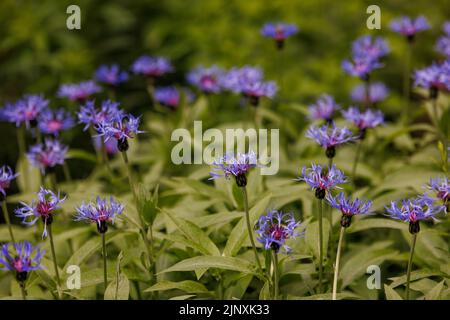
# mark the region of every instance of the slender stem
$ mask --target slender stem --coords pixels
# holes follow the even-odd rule
[[[406,295],[406,300],[409,300],[410,292],[410,277],[412,266],[413,257],[416,241],[417,237],[417,233],[416,233],[412,235],[412,242],[411,246],[410,253],[407,270],[407,276]]]
[[[319,231],[319,293],[322,293],[322,288],[323,268],[323,227],[322,223],[323,209],[323,204],[321,199],[318,199],[319,215],[318,213]]]
[[[107,261],[106,242],[106,232],[104,232],[101,234],[102,240],[103,258],[104,280],[104,285],[106,291],[108,281],[107,274]]]
[[[19,285],[21,289],[21,293],[22,297],[23,300],[27,300],[27,294],[25,288],[25,283],[23,282],[19,282]]]
[[[357,164],[358,164],[361,151],[362,140],[359,140],[353,164],[352,173],[353,184],[354,183],[355,183],[356,176]]]
[[[410,71],[411,65],[412,47],[412,43],[408,40],[407,47],[405,57],[404,73],[403,78],[403,82],[404,106],[404,111],[403,117],[407,124],[409,121],[409,111],[410,89]]]
[[[56,192],[58,188],[56,179],[56,175],[55,172],[53,172],[49,174],[50,185],[52,190]]]
[[[11,224],[9,214],[7,207],[6,198],[2,201],[2,208],[4,216],[5,221],[8,227],[9,232],[12,242],[15,243],[14,233],[13,235],[13,233]]]
[[[138,216],[141,224],[140,231],[142,237],[146,248],[149,263],[151,280],[152,282],[154,279],[154,275],[155,267],[153,254],[154,256],[153,242],[152,229],[151,231],[152,226],[150,226],[150,232],[152,239],[151,243],[147,236],[147,232],[145,227],[145,223],[140,213],[138,212]],[[129,185],[134,198],[136,210],[139,211],[138,197],[137,196],[131,169],[126,151],[122,151],[122,155],[125,165],[127,169]]]
[[[259,259],[256,247],[253,236],[252,228],[251,226],[249,212],[248,201],[248,197],[246,188],[245,185],[242,189],[244,201],[244,208],[246,216],[246,220],[247,228],[249,236],[252,246],[256,261],[261,274],[263,274],[263,270]]]
[[[19,151],[20,156],[23,157],[22,166],[21,170],[24,178],[24,189],[28,191],[29,185],[29,180],[28,163],[26,157],[26,152],[25,131],[25,127],[26,126],[22,125],[18,128],[17,133],[17,135]]]
[[[71,182],[72,180],[71,173],[70,175],[69,165],[68,167],[66,160],[63,164],[63,171],[65,178],[65,179],[67,182]]]
[[[333,288],[332,296],[332,300],[336,300],[337,292],[337,287],[339,270],[340,260],[341,250],[345,231],[345,227],[341,227],[338,245],[336,257],[336,261],[334,273]]]
[[[437,132],[440,132],[439,123],[439,119],[437,105],[437,98],[432,98],[431,100],[433,116],[432,122],[433,121],[436,127]]]
[[[36,141],[38,144],[42,143],[42,137],[41,132],[38,126],[37,125],[35,129],[36,131],[35,130],[36,136]]]
[[[53,261],[55,272],[57,283],[58,289],[57,287],[59,299],[60,297],[61,299],[61,291],[60,293],[61,282],[56,258],[56,254],[54,244],[52,228],[52,224],[48,224],[47,227],[49,237],[51,248],[51,250]]]
[[[331,168],[333,164],[333,158],[329,158],[328,165],[330,169],[331,169]]]
[[[272,254],[273,271],[274,275],[274,300],[278,300],[279,290],[279,282],[278,263],[278,258],[277,253],[275,250],[271,250]]]

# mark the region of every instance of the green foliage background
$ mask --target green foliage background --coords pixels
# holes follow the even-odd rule
[[[349,56],[352,40],[363,34],[381,35],[387,39],[392,51],[385,61],[386,67],[376,72],[374,79],[384,81],[391,90],[390,96],[381,106],[389,124],[368,135],[359,171],[359,189],[347,188],[348,192],[374,200],[374,209],[380,213],[389,201],[423,192],[422,185],[432,177],[443,175],[443,169],[435,129],[429,124],[424,92],[416,91],[412,103],[414,126],[402,128],[398,120],[402,108],[401,91],[405,41],[387,29],[388,22],[396,16],[424,14],[434,28],[419,35],[414,51],[413,67],[424,67],[439,57],[433,48],[444,21],[448,18],[448,0],[378,1],[382,15],[382,30],[369,31],[366,27],[366,8],[374,1],[238,1],[234,0],[150,1],[25,1],[3,0],[0,4],[0,103],[15,100],[25,93],[44,93],[54,107],[63,106],[76,111],[76,106],[56,97],[55,93],[60,83],[81,81],[91,78],[97,65],[116,62],[126,69],[141,54],[168,56],[176,67],[176,72],[163,80],[162,84],[185,84],[185,73],[198,64],[216,64],[225,67],[248,64],[261,66],[269,79],[282,81],[280,97],[273,103],[265,102],[263,116],[267,127],[279,128],[282,141],[280,171],[276,176],[262,177],[254,173],[250,176],[249,196],[254,219],[270,207],[292,210],[305,222],[307,237],[292,244],[295,254],[284,259],[281,291],[286,299],[330,298],[314,294],[317,241],[313,216],[316,209],[311,192],[305,186],[292,181],[303,165],[324,161],[323,152],[304,136],[306,107],[324,92],[331,94],[344,106],[349,106],[349,90],[359,81],[344,74],[340,67],[342,59]],[[145,136],[132,146],[130,156],[137,178],[150,194],[159,184],[158,210],[150,205],[145,211],[146,224],[152,222],[156,248],[158,281],[152,284],[142,258],[144,250],[137,231],[137,217],[120,158],[111,160],[116,176],[114,183],[105,183],[105,172],[95,167],[90,139],[79,127],[62,136],[72,149],[69,165],[76,182],[60,184],[69,197],[55,226],[59,262],[62,272],[69,264],[81,264],[83,273],[82,290],[67,292],[67,298],[98,298],[103,296],[100,242],[94,227],[72,223],[70,218],[76,205],[98,194],[113,194],[127,204],[126,216],[109,235],[110,281],[121,284],[118,298],[139,298],[138,288],[146,291],[141,298],[211,298],[219,296],[218,282],[225,288],[221,295],[226,298],[266,298],[266,288],[254,277],[248,240],[238,230],[243,215],[240,194],[226,181],[207,182],[209,166],[175,166],[170,162],[171,130],[182,126],[191,129],[193,120],[198,119],[221,129],[242,126],[244,119],[236,98],[229,95],[215,96],[211,102],[200,96],[193,106],[185,106],[172,113],[154,108],[141,80],[135,76],[117,93],[118,99],[127,110],[135,114],[144,114]],[[409,242],[407,225],[376,216],[356,221],[349,231],[343,256],[340,298],[363,299],[396,299],[402,297]],[[424,226],[418,240],[412,286],[415,298],[450,299],[449,221],[446,216],[440,224]],[[271,41],[260,36],[259,29],[264,22],[279,20],[296,23],[301,31],[287,42],[286,50],[280,56]],[[31,297],[52,298],[51,292],[55,287],[51,262],[46,260],[47,270],[34,273],[28,284]],[[16,164],[18,158],[15,131],[11,124],[0,123],[1,146],[0,163]],[[366,267],[381,264],[384,290],[369,290],[366,286]],[[82,30],[66,29],[66,7],[78,3],[82,12]],[[335,163],[349,175],[356,148],[350,145],[339,150]],[[0,278],[0,297],[19,296],[18,288],[11,276],[1,273]],[[22,228],[15,219],[17,238],[40,240],[40,228]],[[14,185],[16,193],[10,200],[10,210],[20,200],[31,200],[34,194]],[[439,100],[443,130],[448,130],[448,96]],[[337,234],[333,232],[327,264],[330,273]],[[0,226],[0,241],[8,241],[7,228]],[[338,228],[339,213],[333,211],[334,231]],[[207,112],[212,102],[219,111],[213,115]],[[48,250],[48,241],[42,245]]]

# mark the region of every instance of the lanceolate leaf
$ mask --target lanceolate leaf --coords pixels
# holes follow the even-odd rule
[[[219,256],[201,256],[197,257],[191,258],[183,260],[165,270],[160,272],[163,273],[178,271],[193,271],[200,268],[215,268],[235,271],[252,274],[255,274],[256,272],[255,266],[246,260],[231,257]]]

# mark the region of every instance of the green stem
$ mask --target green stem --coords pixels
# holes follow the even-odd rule
[[[108,282],[107,271],[107,261],[106,242],[106,232],[104,232],[101,234],[102,240],[103,263],[104,275],[104,284],[105,290],[106,292]]]
[[[410,72],[411,64],[412,48],[412,44],[408,40],[405,58],[405,62],[403,80],[403,87],[404,101],[405,105],[404,106],[403,117],[407,124],[408,122],[409,124],[409,111],[410,89]]]
[[[65,178],[66,181],[70,183],[72,180],[71,173],[70,175],[69,165],[68,167],[67,162],[64,162],[63,165],[63,171]]]
[[[279,282],[278,263],[278,258],[277,253],[275,250],[271,250],[272,254],[273,271],[274,275],[274,300],[278,300],[279,292]]]
[[[318,199],[319,215],[318,213],[319,231],[319,293],[322,293],[322,288],[323,268],[323,227],[322,223],[323,209],[323,204],[321,199]]]
[[[340,260],[341,250],[345,231],[345,227],[341,227],[338,245],[336,257],[336,261],[334,273],[333,288],[332,296],[332,300],[336,300],[337,292],[337,287],[339,270]]]
[[[245,211],[247,228],[249,236],[252,246],[255,257],[259,270],[263,276],[263,271],[258,255],[256,247],[253,236],[252,228],[251,226],[249,213],[248,198],[246,187],[244,186],[242,189],[244,201],[244,209]]]
[[[355,183],[356,176],[357,164],[358,164],[361,151],[362,140],[359,140],[353,164],[352,173],[353,184],[354,183]]]
[[[7,207],[6,198],[2,201],[2,208],[4,216],[5,221],[8,227],[9,232],[12,242],[15,243],[14,233],[13,235],[13,233],[11,224],[9,214]]]
[[[21,293],[22,297],[23,300],[27,300],[27,294],[25,288],[25,283],[23,282],[19,282],[19,285],[21,289]]]
[[[61,282],[59,274],[59,272],[56,257],[55,247],[54,244],[52,228],[52,224],[48,224],[47,226],[50,243],[51,246],[51,250],[53,261],[55,272],[57,282],[57,286],[58,294],[59,298],[61,298],[61,291],[60,293]]]
[[[406,300],[409,300],[410,294],[410,277],[412,266],[412,264],[414,252],[417,236],[416,232],[415,234],[412,235],[412,242],[411,246],[410,253],[407,270],[407,275],[406,294]]]
[[[42,137],[41,132],[38,126],[36,126],[36,142],[39,144],[43,143],[42,142]]]
[[[29,179],[28,164],[26,156],[26,152],[25,131],[25,127],[26,126],[22,125],[18,128],[17,133],[18,145],[19,149],[19,153],[20,157],[23,157],[21,172],[23,174],[24,180],[24,189],[28,191],[29,189]]]
[[[150,234],[152,238],[151,244],[149,241],[145,227],[145,223],[140,213],[138,211],[138,215],[141,226],[140,229],[141,236],[143,239],[146,248],[150,270],[151,281],[155,280],[154,279],[154,273],[155,269],[153,255],[154,250],[153,249],[153,245],[152,226],[150,226]],[[137,196],[133,178],[131,168],[126,151],[122,151],[122,155],[125,165],[127,169],[128,179],[131,191],[134,199],[136,210],[139,211],[138,197]]]

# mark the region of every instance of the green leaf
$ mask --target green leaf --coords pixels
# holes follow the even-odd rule
[[[207,235],[197,226],[191,222],[182,218],[176,217],[176,215],[167,210],[162,211],[174,222],[177,227],[183,234],[187,238],[191,241],[196,244],[196,246],[201,252],[206,255],[220,255],[220,251],[217,247]]]
[[[376,228],[386,228],[402,230],[408,230],[408,225],[402,222],[389,219],[377,218],[373,218],[369,219],[367,218],[365,219],[359,219],[346,230],[347,233],[353,233]]]
[[[425,295],[424,299],[427,300],[440,300],[440,296],[444,288],[444,286],[445,280],[442,280],[441,282],[434,287]]]
[[[239,251],[245,242],[248,238],[248,233],[245,219],[244,215],[236,225],[231,232],[225,247],[224,250],[224,255],[229,256],[235,256]],[[249,212],[250,220],[250,224],[253,226],[261,214],[265,213],[266,210],[271,198],[271,195],[268,195],[256,203],[254,207],[251,208]]]
[[[84,160],[89,161],[93,163],[95,163],[97,162],[97,158],[96,157],[93,153],[80,149],[74,149],[70,148],[67,154],[67,156],[68,158]]]
[[[403,300],[401,296],[391,287],[386,285],[384,285],[384,290],[386,297],[387,300]]]
[[[420,270],[416,270],[411,272],[411,281],[415,281],[424,278],[440,275],[440,273],[435,271],[433,271],[426,269],[422,269]],[[388,279],[393,281],[390,285],[390,287],[394,288],[398,286],[402,285],[406,283],[406,275],[401,275],[403,276],[390,278]]]
[[[26,158],[20,155],[16,166],[17,170],[21,174],[17,178],[17,183],[19,188],[22,192],[26,191],[30,192],[34,192],[38,191],[41,184],[41,174],[38,168],[32,166]],[[28,171],[28,175],[24,174]]]
[[[306,227],[305,238],[306,244],[313,256],[318,259],[319,255],[319,225],[318,221],[313,221],[315,222],[309,223]],[[330,227],[329,223],[327,219],[323,219],[323,254],[324,260],[327,255],[328,242],[329,242]]]
[[[147,289],[143,292],[164,291],[169,290],[176,289],[184,291],[188,293],[207,293],[208,289],[202,284],[198,282],[190,280],[175,282],[162,280],[158,282],[158,283]]]
[[[114,279],[114,280],[110,283],[105,291],[104,298],[106,300],[128,300],[129,296],[130,288],[129,281],[125,274],[124,273],[120,273],[119,277]]]
[[[199,256],[197,257],[189,258],[181,261],[172,266],[167,269],[160,272],[161,273],[173,272],[178,271],[193,271],[197,269],[206,268],[216,268],[221,269],[241,272],[251,274],[256,274],[255,266],[246,260],[238,258],[229,257],[221,256]]]

